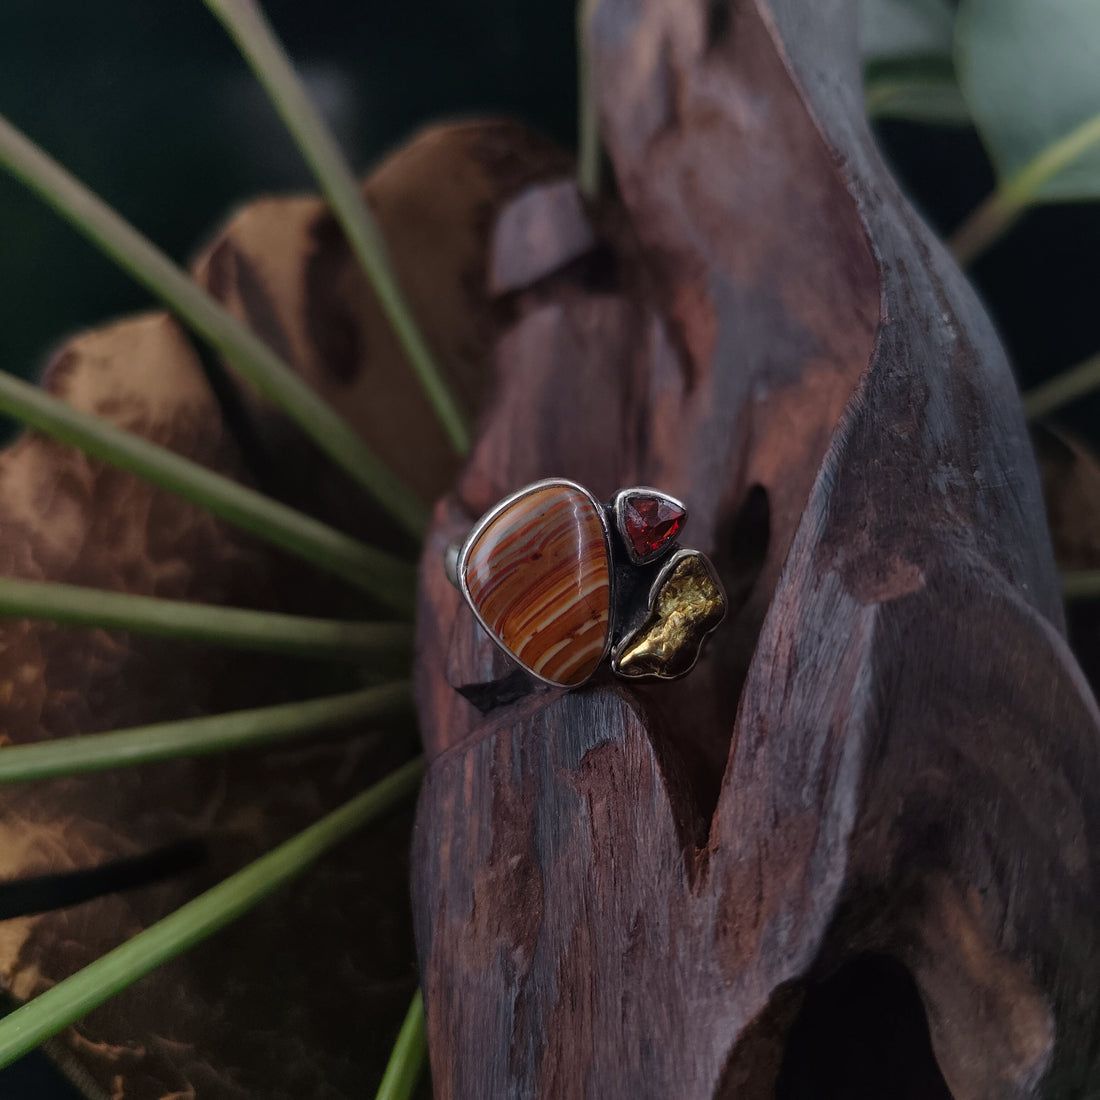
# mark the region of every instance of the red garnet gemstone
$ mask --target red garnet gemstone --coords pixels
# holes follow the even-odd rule
[[[666,497],[646,494],[631,494],[621,502],[622,532],[637,559],[650,559],[670,545],[683,525],[686,515],[684,509]]]

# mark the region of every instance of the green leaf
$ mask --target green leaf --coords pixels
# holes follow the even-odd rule
[[[957,68],[961,86],[1000,179],[999,189],[1016,208],[1037,201],[1091,200],[1100,196],[1100,4],[1092,0],[964,0],[960,6],[956,35]]]
[[[576,0],[576,28],[578,85],[577,157],[576,175],[578,188],[586,198],[593,200],[598,197],[600,187],[601,149],[598,127],[598,110],[592,65],[592,53],[588,44],[589,28],[597,0]]]
[[[5,1067],[167,961],[205,939],[301,873],[338,842],[384,814],[417,790],[424,770],[423,757],[410,762],[301,833],[11,1013],[0,1021],[0,1067]]]
[[[370,452],[350,425],[262,341],[123,218],[0,115],[0,167],[16,177],[164,303],[183,322],[226,359],[263,394],[282,408],[336,464],[356,480],[410,533],[421,538],[428,524],[428,511],[425,505]]]
[[[252,747],[264,746],[345,724],[391,719],[413,714],[409,683],[399,682],[328,697],[93,734],[0,747],[0,784],[32,781]]]
[[[0,618],[45,619],[62,625],[123,630],[159,637],[319,659],[355,662],[365,658],[386,669],[406,667],[412,647],[412,624],[344,621],[218,606],[55,583],[27,581],[0,576]]]
[[[364,200],[361,189],[344,160],[329,129],[309,97],[284,50],[255,0],[204,0],[207,6],[227,30],[264,88],[314,174],[372,286],[423,389],[458,455],[469,453],[469,432],[461,410],[420,331],[393,273],[382,236]]]
[[[1068,601],[1100,598],[1100,570],[1065,571],[1061,575],[1063,597]]]
[[[1024,410],[1029,419],[1038,419],[1047,415],[1100,386],[1100,354],[1097,354],[1058,374],[1023,395]]]
[[[389,608],[405,615],[412,611],[416,568],[388,554],[368,546],[304,514],[104,420],[78,410],[41,389],[0,370],[0,410],[57,439],[81,449],[84,453],[136,474],[209,510],[214,514],[340,576],[368,592]]]
[[[950,61],[953,47],[953,13],[946,0],[861,0],[859,16],[861,51],[865,61],[897,60],[918,57],[942,57]]]
[[[956,81],[952,68],[939,58],[875,62],[865,68],[865,105],[870,118],[901,118],[933,125],[952,126],[968,126],[971,122],[969,110]]]
[[[969,125],[970,115],[955,78],[953,52],[953,12],[945,0],[862,0],[860,8],[861,49],[864,61],[865,95],[868,116],[905,118],[930,124],[960,126]]]
[[[411,1002],[394,1047],[382,1081],[376,1095],[376,1100],[407,1100],[412,1094],[426,1061],[427,1043],[424,1011],[421,991],[417,990]]]

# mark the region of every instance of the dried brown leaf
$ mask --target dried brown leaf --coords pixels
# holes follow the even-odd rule
[[[196,278],[284,357],[359,429],[378,455],[428,502],[451,486],[459,463],[406,361],[391,328],[331,213],[319,199],[261,199],[237,215],[197,260]],[[447,124],[428,129],[386,160],[368,179],[364,193],[382,232],[397,277],[431,347],[468,417],[477,418],[492,377],[490,354],[493,338],[509,311],[487,295],[486,252],[497,209],[530,184],[566,173],[569,162],[558,149],[512,121]],[[315,508],[334,505],[316,500],[317,485],[306,496]],[[284,434],[267,423],[265,435]],[[378,523],[368,520],[366,528],[376,534]]]

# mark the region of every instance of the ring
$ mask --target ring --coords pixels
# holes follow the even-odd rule
[[[680,548],[676,540],[688,517],[683,503],[649,486],[623,489],[605,506],[578,483],[557,478],[534,482],[499,502],[479,520],[462,543],[448,546],[444,567],[488,635],[518,664],[540,681],[559,687],[576,688],[592,677],[609,653],[612,672],[626,679],[676,679],[694,667],[705,639],[723,620],[727,605],[724,589],[710,560],[698,550]]]

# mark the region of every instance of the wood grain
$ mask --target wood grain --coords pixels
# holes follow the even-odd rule
[[[863,121],[854,0],[601,0],[591,25],[601,120],[620,198],[589,211],[596,237],[587,264],[496,263],[489,266],[533,272],[527,285],[509,290],[517,320],[497,345],[498,391],[456,495],[440,501],[423,559],[417,694],[429,766],[413,839],[414,911],[437,1097],[756,1097],[1079,1097],[1096,1093],[1100,968],[1100,714],[1067,644],[1039,485],[1016,392],[996,336],[961,273],[898,192]],[[510,675],[441,574],[442,548],[496,499],[536,477],[573,477],[604,498],[623,485],[653,484],[683,499],[692,517],[691,543],[711,555],[735,606],[698,668],[679,684],[637,688],[598,679],[576,693],[537,689]],[[561,202],[525,212],[522,240],[500,226],[493,248],[504,253],[550,238]]]

